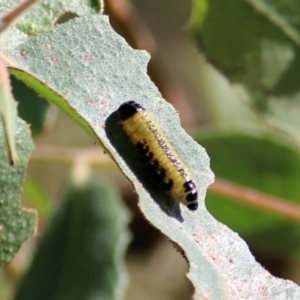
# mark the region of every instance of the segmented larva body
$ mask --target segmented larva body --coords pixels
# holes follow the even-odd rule
[[[150,173],[161,183],[163,188],[168,192],[169,192],[173,199],[179,201],[185,205],[191,210],[196,210],[198,206],[197,197],[198,199],[198,192],[194,181],[190,173],[185,165],[181,160],[161,130],[159,126],[154,120],[151,114],[146,111],[141,105],[133,101],[122,103],[118,110],[123,128],[126,133],[129,137],[132,143],[136,148]]]

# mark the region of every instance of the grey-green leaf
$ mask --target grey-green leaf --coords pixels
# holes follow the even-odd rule
[[[12,49],[28,40],[32,37],[42,33],[52,28],[57,18],[65,13],[72,13],[75,15],[81,16],[99,12],[101,9],[101,1],[95,0],[96,1],[82,0],[54,0],[48,1],[42,0],[26,11],[26,13],[18,19],[16,23],[5,31],[1,36],[0,40],[2,49]],[[5,14],[15,8],[22,0],[11,0],[9,1],[0,1],[0,10],[1,14]]]
[[[113,191],[114,187],[95,179],[89,179],[79,185],[71,181],[68,186],[63,205],[55,216],[41,241],[31,266],[16,294],[14,299],[31,300],[52,300],[56,299],[73,300],[94,300],[98,299],[105,300],[122,299],[126,281],[126,275],[124,271],[124,261],[125,247],[128,242],[128,234],[127,230],[128,214],[119,196]]]
[[[0,123],[0,264],[6,263],[12,260],[24,242],[35,233],[36,214],[33,211],[25,210],[20,207],[20,199],[25,176],[26,169],[29,158],[33,150],[33,146],[28,126],[18,118],[16,126],[16,142],[19,159],[18,164],[14,167],[10,165],[7,159],[7,148],[5,135],[1,121]]]
[[[191,267],[188,275],[196,289],[195,299],[200,299],[202,294],[211,299],[232,299],[252,297],[259,299],[266,297],[273,299],[287,298],[292,295],[300,297],[300,292],[292,282],[275,279],[259,265],[255,261],[244,242],[234,233],[211,217],[205,208],[204,201],[207,187],[213,180],[213,175],[209,167],[209,161],[206,151],[188,136],[180,126],[178,115],[172,106],[166,103],[148,77],[146,68],[149,56],[144,52],[131,49],[123,39],[113,32],[105,16],[91,16],[76,19],[57,27],[52,31],[29,41],[11,52],[10,56],[19,64],[11,69],[11,73],[35,89],[42,95],[56,104],[84,127],[96,140],[101,141],[125,174],[132,181],[139,196],[141,209],[151,222],[184,250]],[[150,178],[144,166],[137,158],[120,125],[117,110],[119,105],[130,100],[137,101],[153,115],[172,144],[195,178],[199,191],[199,207],[196,212],[192,212],[172,199],[160,189],[159,185]]]
[[[12,49],[28,40],[33,36],[40,34],[52,28],[59,17],[67,13],[76,16],[86,15],[99,12],[102,8],[102,2],[99,0],[92,1],[82,0],[61,0],[47,1],[38,1],[35,5],[30,8],[13,24],[0,36],[1,48],[4,50]],[[14,94],[19,102],[19,115],[30,124],[32,125],[31,129],[34,135],[39,133],[44,127],[49,104],[42,100],[32,91],[28,91],[28,88],[16,80],[12,79],[14,86]],[[14,151],[11,140],[11,129],[15,122],[16,111],[15,102],[12,98],[8,103],[10,108],[14,108],[15,116],[11,112],[9,118],[5,117],[6,126],[8,133],[8,140],[12,148],[11,155],[14,160]],[[0,14],[2,15],[14,9],[22,1],[18,0],[11,0],[9,1],[0,1]],[[0,101],[0,112],[2,106]],[[32,110],[33,104],[35,108]],[[8,106],[6,104],[4,108]],[[1,98],[1,100],[6,98]]]

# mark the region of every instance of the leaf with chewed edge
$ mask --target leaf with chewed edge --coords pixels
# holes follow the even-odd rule
[[[190,271],[187,275],[196,288],[195,299],[206,297],[210,299],[266,298],[273,299],[300,297],[300,291],[293,282],[276,279],[256,263],[245,242],[225,226],[217,222],[206,210],[204,202],[207,187],[213,180],[213,175],[209,167],[209,159],[205,150],[181,129],[178,115],[172,106],[163,100],[159,92],[147,76],[147,64],[150,57],[143,51],[132,50],[126,42],[111,29],[106,16],[93,16],[73,20],[55,28],[54,30],[24,44],[9,54],[19,64],[10,69],[12,74],[35,89],[43,96],[56,104],[86,129],[97,141],[102,143],[126,175],[132,182],[140,198],[140,207],[148,219],[158,228],[183,249],[190,263]],[[175,202],[152,181],[144,167],[134,153],[134,151],[120,125],[117,110],[120,104],[130,100],[138,102],[152,113],[172,145],[194,176],[199,192],[199,209],[195,212],[191,212],[184,206]]]

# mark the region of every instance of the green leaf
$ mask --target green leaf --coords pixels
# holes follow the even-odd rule
[[[123,268],[124,262],[125,246],[128,242],[128,234],[126,230],[128,219],[127,211],[123,205],[119,196],[112,190],[116,188],[98,180],[90,179],[79,185],[73,182],[69,184],[65,196],[64,202],[41,241],[31,267],[25,277],[14,299],[46,300],[61,299],[67,300],[96,299],[106,300],[121,299],[124,292],[124,284],[126,280]]]
[[[46,192],[38,183],[34,178],[30,177],[27,176],[24,186],[23,196],[31,206],[35,208],[38,212],[39,218],[43,220],[47,220],[52,216],[53,212],[53,205]]]
[[[16,126],[16,140],[17,150],[19,158],[17,166],[11,167],[7,160],[7,152],[6,141],[4,132],[1,122],[0,125],[0,264],[6,263],[12,260],[24,242],[33,235],[35,230],[36,216],[34,212],[20,208],[20,200],[22,188],[25,176],[26,167],[30,156],[33,150],[33,146],[30,135],[28,126],[22,121],[18,119]]]
[[[76,15],[81,16],[99,12],[101,9],[101,0],[96,0],[92,1],[88,0],[53,0],[49,1],[44,0],[40,1],[26,12],[23,16],[18,19],[16,23],[3,33],[0,38],[2,49],[12,49],[30,39],[30,37],[40,34],[52,28],[56,20],[65,13],[72,13]],[[9,1],[0,1],[0,13],[4,14],[10,11],[18,5],[22,0],[11,0]]]
[[[300,297],[300,293],[292,282],[275,279],[255,262],[246,245],[237,235],[211,217],[205,207],[204,202],[207,186],[213,181],[213,175],[209,168],[209,161],[205,150],[189,137],[180,126],[178,115],[172,106],[166,103],[147,75],[146,69],[149,57],[144,51],[137,51],[130,48],[125,41],[113,32],[105,16],[91,16],[72,20],[43,35],[36,38],[11,51],[10,56],[19,64],[10,69],[11,73],[35,89],[43,96],[56,104],[85,128],[96,140],[101,142],[131,181],[140,197],[140,207],[148,219],[158,228],[183,249],[192,267],[188,276],[196,288],[195,296],[204,294],[210,299],[233,299],[251,296],[259,298],[261,285],[270,287],[263,293],[273,299],[279,295],[286,298],[292,293]],[[143,164],[137,158],[120,124],[117,110],[120,104],[130,100],[137,101],[153,115],[172,144],[195,178],[199,193],[199,209],[195,212],[191,212],[184,206],[180,205],[163,192],[157,183],[151,179]],[[255,280],[251,277],[255,274]]]
[[[300,177],[300,152],[289,146],[271,137],[263,136],[248,135],[239,133],[231,133],[229,134],[217,134],[209,136],[198,136],[197,140],[203,144],[211,155],[212,163],[212,168],[219,178],[225,179],[229,181],[237,183],[243,186],[253,188],[262,192],[285,199],[292,203],[300,205],[299,197],[300,189],[299,183]],[[281,257],[287,259],[300,259],[300,246],[297,242],[300,238],[300,234],[299,223],[267,211],[244,204],[233,201],[225,197],[215,195],[214,193],[210,192],[207,198],[207,204],[208,208],[217,219],[226,224],[231,228],[236,231],[249,242],[252,248],[269,255]]]
[[[229,0],[225,2],[221,0],[194,0],[192,15],[190,22],[190,29],[198,44],[204,51],[207,59],[229,79],[236,91],[244,102],[249,102],[250,106],[258,109],[263,112],[267,122],[289,134],[299,142],[300,138],[300,125],[298,116],[300,112],[300,90],[298,80],[300,73],[300,27],[297,21],[300,9],[300,2],[296,0],[270,1],[264,0]],[[228,103],[231,99],[222,98],[222,102]]]
[[[29,124],[30,124],[30,128],[33,135],[34,136],[38,135],[43,129],[47,120],[47,114],[49,107],[49,103],[39,96],[35,91],[31,89],[27,86],[21,81],[16,79],[11,75],[11,80],[13,88],[13,92],[14,96],[18,103],[18,110],[19,116]]]
[[[300,4],[294,1],[294,8],[290,9],[290,14],[288,20],[273,9],[276,4],[266,3],[266,1],[252,0],[245,1],[231,0],[226,2],[218,0],[194,0],[193,14],[190,23],[191,30],[196,39],[204,50],[209,59],[213,62],[234,82],[243,83],[253,94],[256,90],[257,96],[265,97],[270,93],[283,95],[292,94],[299,91],[299,86],[296,79],[299,74],[299,58],[300,35],[288,21],[297,15],[295,8],[300,9]],[[290,32],[296,31],[294,35]]]

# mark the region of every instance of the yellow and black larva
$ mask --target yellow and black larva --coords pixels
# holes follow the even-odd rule
[[[151,114],[146,111],[141,105],[133,101],[129,101],[122,104],[118,110],[123,128],[126,133],[137,150],[140,154],[144,162],[149,170],[162,185],[165,190],[169,192],[172,197],[185,205],[191,210],[196,210],[198,206],[197,197],[198,199],[198,192],[194,181],[190,173],[184,163],[180,161],[179,157],[161,130],[159,126],[154,120]]]

